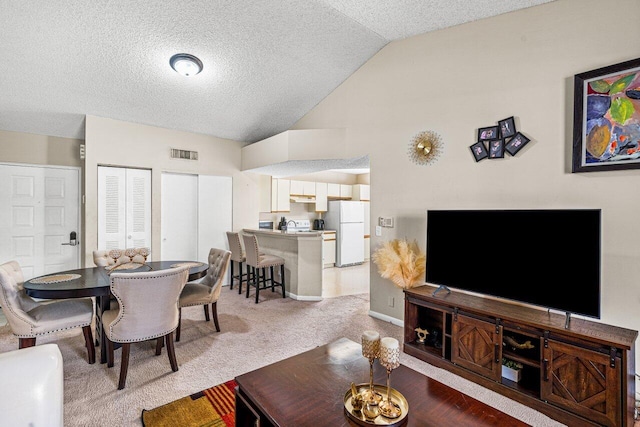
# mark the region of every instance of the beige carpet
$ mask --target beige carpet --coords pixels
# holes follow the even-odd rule
[[[45,338],[39,339],[39,343],[57,342],[64,358],[65,426],[141,426],[140,415],[143,409],[151,409],[231,379],[241,374],[343,337],[359,342],[362,330],[371,329],[379,331],[382,336],[392,336],[402,341],[402,328],[373,318],[368,315],[369,303],[367,294],[326,299],[319,302],[305,302],[279,298],[277,293],[261,292],[261,303],[255,304],[253,298],[246,299],[233,290],[224,287],[218,306],[221,333],[216,333],[212,322],[205,322],[202,307],[193,307],[183,310],[182,339],[175,347],[180,370],[172,374],[165,350],[159,358],[154,355],[155,343],[132,344],[127,384],[125,390],[117,391],[120,362],[120,350],[116,351],[114,368],[108,369],[105,364],[88,365],[81,330],[69,331]],[[407,366],[442,382],[534,426],[558,426],[562,425],[531,409],[438,368],[434,367],[403,353],[400,361]],[[18,340],[10,332],[9,325],[0,327],[0,352],[17,349]]]

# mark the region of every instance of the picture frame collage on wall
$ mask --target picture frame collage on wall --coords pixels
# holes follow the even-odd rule
[[[498,121],[498,125],[494,126],[484,127],[478,129],[477,142],[470,146],[472,152],[476,162],[486,159],[497,159],[504,158],[505,151],[513,157],[531,140],[516,129],[514,116],[512,116]]]

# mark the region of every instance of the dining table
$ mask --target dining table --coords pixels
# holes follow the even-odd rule
[[[155,271],[184,266],[189,266],[188,282],[197,280],[205,276],[208,269],[208,264],[195,261],[150,261],[143,264],[132,263],[103,267],[89,267],[52,273],[27,280],[23,285],[27,295],[34,298],[45,299],[57,299],[94,297],[96,301],[96,320],[95,324],[96,332],[96,343],[100,348],[100,362],[105,364],[107,360],[106,337],[102,322],[102,314],[109,309],[111,296],[110,285],[110,276],[111,272],[126,273]]]

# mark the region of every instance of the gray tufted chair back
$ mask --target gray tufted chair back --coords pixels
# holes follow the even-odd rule
[[[246,252],[246,263],[250,266],[254,267],[258,267],[259,261],[259,249],[257,237],[254,235],[242,235]]]
[[[179,304],[180,308],[199,305],[203,305],[206,321],[210,320],[208,305],[211,304],[211,308],[216,329],[219,333],[220,329],[217,313],[217,302],[220,296],[223,283],[227,275],[227,270],[230,264],[231,252],[225,249],[211,248],[208,257],[208,269],[206,275],[198,282],[190,282],[186,284],[180,296]],[[176,341],[180,341],[180,334],[181,328],[180,321],[176,332]]]
[[[226,232],[228,240],[229,248],[231,252],[231,260],[237,262],[245,262],[245,255],[243,250],[239,233],[235,232]]]
[[[179,310],[178,302],[180,294],[188,279],[188,267],[182,267],[158,271],[135,273],[121,273],[115,272],[110,275],[112,293],[119,302],[119,311],[116,317],[105,330],[109,341],[122,343],[143,341],[161,337],[175,330],[178,326]]]
[[[209,266],[206,275],[200,283],[207,286],[211,289],[210,294],[210,303],[217,300],[219,297],[229,264],[232,252],[227,250],[215,248],[211,248],[208,258]]]

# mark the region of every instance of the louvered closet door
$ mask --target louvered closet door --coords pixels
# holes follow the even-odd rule
[[[99,166],[98,171],[98,249],[106,249],[140,247],[151,247],[151,170]]]
[[[146,247],[150,248],[151,244],[151,171],[139,169],[126,169],[126,247]]]

